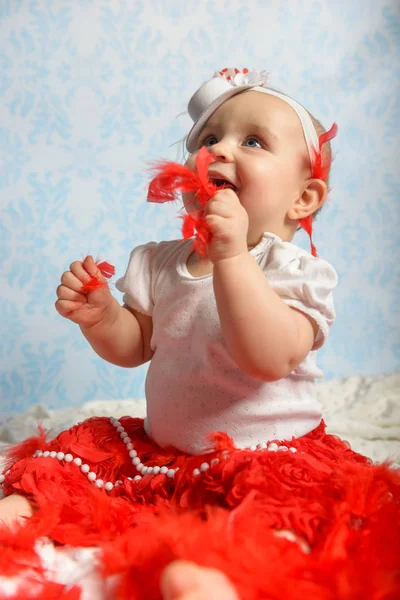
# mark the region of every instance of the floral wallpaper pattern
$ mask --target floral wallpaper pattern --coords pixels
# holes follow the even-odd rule
[[[146,241],[179,238],[178,206],[146,205],[147,167],[157,158],[183,159],[182,139],[191,127],[185,106],[192,93],[219,68],[234,66],[268,70],[273,85],[299,100],[328,127],[336,120],[340,130],[335,142],[330,199],[315,224],[315,242],[320,255],[336,266],[340,279],[336,294],[337,320],[318,361],[327,378],[394,371],[400,365],[399,170],[400,100],[400,5],[398,0],[220,0],[0,0],[0,414],[21,411],[39,401],[53,408],[91,400],[143,397],[146,366],[131,371],[110,365],[95,355],[74,324],[60,317],[54,307],[56,286],[70,263],[92,253],[116,265],[117,277],[124,273],[131,247]],[[300,232],[296,242],[307,247],[306,236]]]

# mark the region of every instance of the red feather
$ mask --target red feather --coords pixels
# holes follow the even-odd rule
[[[169,201],[178,200],[178,193],[195,191],[199,188],[200,184],[198,176],[192,171],[185,166],[173,162],[163,161],[156,164],[154,168],[158,173],[150,183],[147,198],[147,202],[163,203]]]
[[[312,177],[318,179],[325,181],[327,180],[328,173],[331,165],[331,161],[324,162],[322,151],[323,144],[331,140],[337,135],[338,127],[335,122],[330,129],[330,130],[324,133],[320,134],[319,139],[319,149],[312,148],[313,157],[312,160],[313,167],[312,172]]]
[[[182,232],[183,240],[194,237],[194,248],[202,257],[206,256],[207,250],[211,237],[208,227],[204,218],[204,208],[209,199],[220,189],[208,179],[208,167],[215,160],[212,154],[203,146],[196,157],[196,172],[191,171],[188,167],[173,162],[163,161],[156,164],[154,168],[157,173],[149,185],[147,201],[161,203],[178,199],[179,194],[183,192],[196,192],[196,198],[201,210],[189,211],[187,215],[183,216]]]
[[[83,292],[93,291],[93,290],[108,286],[108,283],[99,279],[95,276],[91,276],[90,280],[82,286],[80,291]],[[115,267],[106,261],[98,262],[102,259],[97,259],[96,263],[103,277],[107,278],[111,278],[115,273]]]
[[[188,214],[186,215],[181,217],[183,221],[182,228],[183,239],[187,239],[193,236],[195,232],[196,218],[193,214]]]
[[[312,241],[313,216],[314,215],[310,215],[306,217],[299,220],[299,224],[306,232],[309,235],[311,247],[311,254],[316,257],[317,255],[317,251]]]
[[[331,140],[337,135],[338,127],[335,122],[330,129],[330,130],[319,135],[319,146],[318,150],[312,147],[312,178],[320,179],[326,182],[328,177],[329,170],[331,165],[331,161],[324,162],[322,150],[323,144]],[[317,256],[317,251],[312,241],[313,216],[309,214],[309,216],[299,220],[299,224],[306,232],[309,235],[311,247],[311,252],[313,256]]]
[[[22,442],[15,443],[8,446],[4,449],[3,466],[3,472],[6,472],[11,465],[25,458],[31,458],[36,450],[43,450],[45,447],[47,442],[46,437],[48,434],[38,422],[38,427],[40,434],[37,436],[30,437]]]
[[[97,265],[103,276],[107,278],[111,278],[115,273],[115,267],[110,264],[107,262],[103,261]]]

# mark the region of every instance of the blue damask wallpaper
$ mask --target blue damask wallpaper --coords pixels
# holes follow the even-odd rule
[[[143,396],[145,368],[129,370],[112,366],[95,355],[74,324],[60,317],[54,308],[56,286],[70,263],[92,252],[115,264],[118,277],[124,273],[131,247],[149,240],[171,239],[180,235],[176,206],[146,205],[147,165],[156,158],[183,159],[181,140],[191,126],[185,104],[199,84],[225,65],[269,70],[272,84],[296,98],[329,127],[334,120],[338,123],[330,200],[316,222],[315,241],[320,254],[335,266],[341,279],[336,295],[337,319],[326,346],[320,353],[320,365],[328,378],[359,373],[376,374],[400,367],[399,242],[400,26],[399,0],[203,0],[0,0],[0,388],[0,413],[20,411],[37,402],[57,408],[94,399],[113,399]],[[308,246],[300,232],[297,243]]]

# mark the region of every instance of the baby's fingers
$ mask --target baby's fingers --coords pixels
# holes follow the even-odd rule
[[[62,316],[68,318],[70,315],[83,306],[83,303],[69,300],[58,299],[55,304],[55,307],[58,313]]]
[[[76,291],[80,291],[86,293],[102,287],[106,283],[106,279],[104,278],[100,269],[99,269],[92,256],[87,256],[83,262],[79,261],[76,261],[70,265],[70,272],[75,279],[73,282],[72,279],[66,272],[64,282],[62,278],[62,282]]]
[[[83,306],[87,301],[86,297],[82,294],[76,291],[69,286],[61,285],[57,287],[56,293],[58,299],[55,304],[55,308],[60,315],[64,317],[68,317],[75,311]],[[71,279],[74,286],[74,280],[77,280],[79,287],[83,285],[75,277],[71,272],[68,278],[68,272],[63,278],[67,280]]]
[[[75,291],[70,285],[62,285],[57,286],[56,293],[58,300],[67,300],[77,302],[84,305],[87,301],[86,296],[78,291]],[[82,285],[78,279],[78,290],[79,290]],[[72,278],[65,277],[66,281],[67,280]],[[72,281],[72,285],[74,285],[74,281]],[[71,273],[70,276],[74,277]]]
[[[109,267],[113,270],[115,269],[112,266],[105,262],[104,262],[99,265],[94,261],[93,257],[89,255],[84,260],[82,264],[84,268],[89,274],[91,277],[95,277],[101,281],[106,282],[106,278],[104,277],[102,272],[99,266],[102,267],[102,265]],[[108,276],[110,276],[114,273],[112,273]]]
[[[80,282],[80,286],[78,289],[90,281],[91,277],[95,276],[98,270],[96,265],[92,257],[88,256],[84,261],[77,261],[73,262],[70,266],[70,271],[76,278]]]
[[[82,263],[83,268],[85,269],[90,276],[95,277],[101,276],[100,272],[96,263],[91,255],[88,255],[84,260]]]
[[[84,284],[90,281],[90,277],[86,271],[76,266],[76,263],[72,263],[70,267],[71,271],[67,271],[62,274],[61,278],[61,282],[62,286],[71,290],[75,292],[79,292]]]

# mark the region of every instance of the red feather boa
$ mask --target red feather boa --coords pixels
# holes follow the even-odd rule
[[[103,550],[101,568],[104,576],[120,575],[119,584],[113,598],[117,600],[160,600],[159,581],[162,570],[174,559],[185,559],[222,570],[233,581],[241,600],[367,600],[397,600],[400,596],[400,471],[387,464],[373,465],[370,460],[354,452],[339,438],[325,433],[324,423],[311,433],[288,442],[297,453],[237,450],[223,432],[214,436],[214,451],[204,456],[188,456],[173,448],[160,448],[146,436],[140,419],[125,417],[120,420],[144,462],[179,468],[173,481],[165,475],[145,476],[138,482],[130,480],[134,471],[125,446],[107,417],[94,417],[58,435],[55,439],[44,444],[42,435],[10,451],[9,457],[16,460],[6,478],[5,493],[22,493],[33,499],[39,510],[15,533],[0,528],[0,575],[7,576],[23,571],[28,563],[32,568],[45,600],[55,597],[57,588],[46,580],[34,548],[35,539],[45,535],[59,544],[75,546],[98,546]],[[108,493],[95,487],[76,465],[49,458],[32,458],[31,451],[39,449],[79,453],[95,472],[105,480],[122,479],[122,485]],[[304,553],[298,544],[275,535],[273,530],[292,529],[312,550]],[[221,459],[200,476],[193,476],[193,470],[216,455]],[[65,600],[77,600],[76,591],[59,588],[57,594]],[[31,598],[27,591],[7,598]]]

